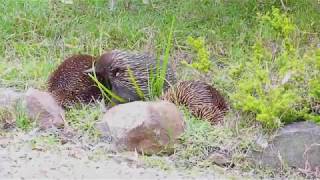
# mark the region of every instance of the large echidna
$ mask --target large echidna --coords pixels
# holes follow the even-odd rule
[[[194,81],[183,81],[178,83],[173,87],[168,90],[161,98],[161,99],[169,101],[174,103],[177,105],[185,105],[191,112],[191,113],[197,117],[207,120],[213,124],[222,121],[224,117],[225,112],[228,110],[228,106],[225,100],[221,94],[215,88],[208,84],[204,82],[200,81]]]
[[[99,89],[95,84],[93,80],[87,75],[89,74],[82,72],[92,67],[95,58],[89,55],[73,55],[62,62],[58,67],[50,76],[48,82],[48,91],[52,94],[59,104],[63,106],[63,107],[67,107],[79,102],[84,103],[89,103],[96,99],[102,98],[101,93]]]
[[[114,50],[105,53],[100,56],[95,63],[94,71],[99,75],[103,76],[105,84],[109,84],[111,88],[112,92],[121,97],[127,102],[139,100],[149,96],[150,74],[156,74],[157,64],[157,60],[156,58],[146,54],[124,51],[118,50]],[[166,78],[164,82],[164,90],[168,89],[168,87],[176,81],[174,73],[169,63],[168,62],[166,73]],[[112,101],[116,103],[121,103],[113,98]],[[94,70],[93,69],[86,71],[86,72],[90,72]],[[143,94],[141,97],[141,91]],[[162,63],[159,65],[162,66]],[[139,89],[142,91],[137,90]]]

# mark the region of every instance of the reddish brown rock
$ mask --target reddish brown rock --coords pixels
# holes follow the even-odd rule
[[[102,120],[102,121],[97,124],[97,127],[101,132],[103,136],[112,136],[112,141],[116,146],[118,150],[127,150],[132,151],[136,150],[141,153],[150,154],[157,153],[161,151],[172,152],[172,145],[176,142],[178,138],[184,131],[185,127],[185,123],[181,114],[176,106],[172,103],[164,101],[152,102],[135,101],[130,103],[122,104],[114,107],[107,111]]]
[[[63,127],[64,125],[65,119],[65,115],[64,111],[61,106],[59,106],[55,100],[50,94],[51,93],[41,91],[31,88],[26,92],[26,94],[25,101],[28,115],[31,120],[36,120],[39,124],[40,128],[45,129],[52,127]]]

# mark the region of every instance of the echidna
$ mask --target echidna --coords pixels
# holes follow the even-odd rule
[[[206,83],[201,81],[195,81],[192,80],[188,81],[183,81],[178,83],[173,87],[168,90],[160,99],[165,100],[175,103],[177,105],[185,105],[189,109],[191,113],[197,117],[207,120],[213,124],[222,121],[224,117],[225,112],[229,109],[227,104],[225,100],[218,90]]]
[[[58,67],[50,76],[48,82],[48,91],[52,94],[59,104],[65,107],[71,106],[78,102],[85,103],[89,103],[96,99],[102,98],[101,93],[99,89],[95,84],[93,80],[87,75],[89,74],[82,72],[92,67],[95,58],[89,55],[73,55],[62,62]]]
[[[150,74],[156,75],[157,64],[157,60],[156,58],[146,54],[117,50],[112,50],[101,55],[95,63],[94,69],[90,69],[85,72],[92,72],[93,70],[99,75],[103,77],[105,84],[110,84],[112,92],[124,99],[127,102],[141,100],[145,97],[149,97],[150,76]],[[163,88],[165,91],[172,84],[176,81],[174,73],[169,63],[168,63],[166,71],[166,75]],[[116,103],[122,103],[113,98],[112,101]],[[159,66],[162,66],[162,60]]]

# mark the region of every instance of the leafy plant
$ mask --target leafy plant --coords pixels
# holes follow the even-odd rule
[[[195,51],[197,55],[197,58],[190,64],[189,65],[186,61],[182,61],[182,63],[197,70],[201,72],[206,73],[210,71],[213,65],[211,61],[209,59],[209,52],[206,47],[205,44],[205,42],[203,38],[194,38],[189,36],[187,40],[188,45],[190,45],[193,51]]]
[[[271,13],[267,12],[265,15],[257,14],[260,21],[260,31],[270,30],[271,34],[275,41],[280,44],[277,55],[265,45],[265,36],[259,31],[256,41],[252,47],[251,57],[241,65],[242,69],[239,75],[239,79],[235,85],[236,91],[230,95],[233,102],[234,107],[245,112],[255,113],[257,120],[261,122],[269,129],[274,129],[280,126],[284,123],[295,121],[307,117],[309,110],[306,101],[309,99],[304,97],[307,95],[306,89],[310,89],[304,78],[311,78],[307,76],[316,69],[307,66],[309,59],[300,56],[297,52],[293,39],[293,33],[296,31],[295,26],[285,14],[281,14],[278,9],[273,8]]]
[[[87,136],[91,138],[95,138],[100,136],[99,132],[96,129],[95,124],[99,119],[101,115],[102,114],[101,109],[98,105],[94,106],[85,105],[81,104],[83,105],[78,106],[67,111],[66,116],[67,121],[70,126],[77,130],[82,134]]]

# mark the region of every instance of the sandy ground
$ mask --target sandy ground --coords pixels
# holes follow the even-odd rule
[[[67,143],[62,145],[59,143],[51,145],[48,142],[44,143],[39,143],[39,136],[35,137],[34,135],[19,133],[9,134],[11,135],[0,136],[0,179],[226,179],[222,176],[217,176],[215,173],[205,172],[194,175],[187,174],[176,169],[168,171],[161,170],[157,168],[151,168],[141,164],[135,157],[133,152],[127,156],[118,155],[95,149],[85,148],[82,143]]]

